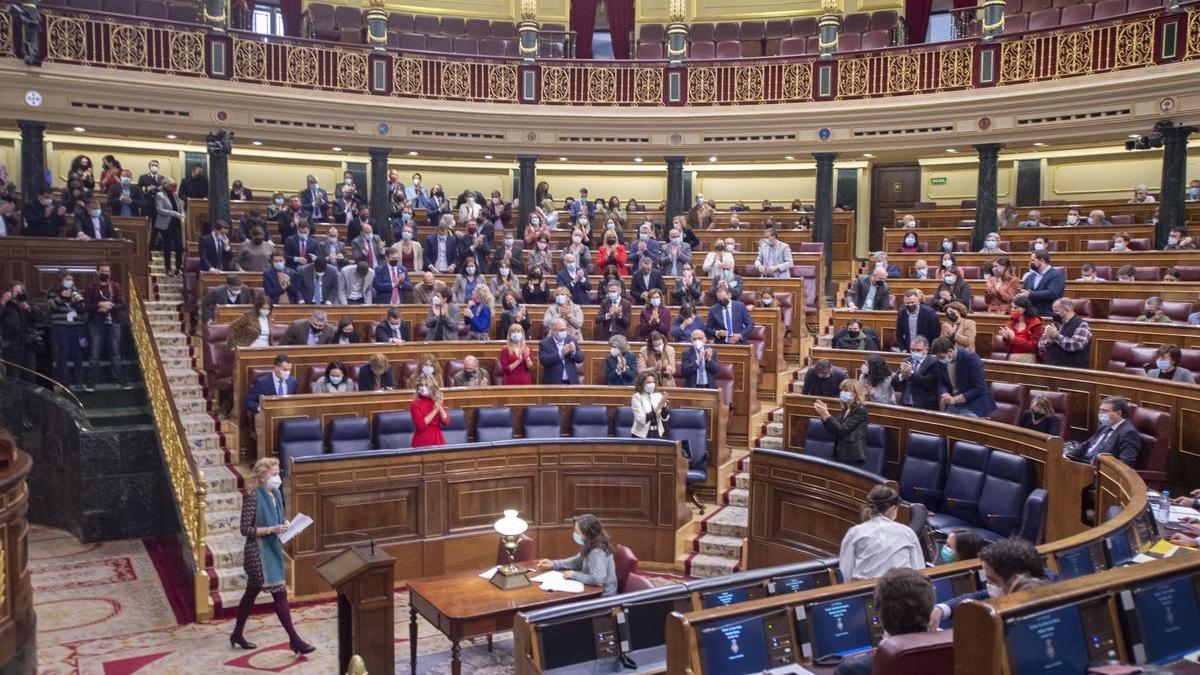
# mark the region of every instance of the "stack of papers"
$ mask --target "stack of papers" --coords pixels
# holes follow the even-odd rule
[[[543,591],[553,592],[582,593],[585,589],[584,585],[580,582],[565,578],[560,571],[548,571],[534,577],[530,580],[539,583]]]
[[[290,522],[288,529],[283,533],[278,536],[281,543],[286,543],[312,525],[313,521],[310,517],[302,513],[298,513]]]
[[[1200,511],[1190,507],[1177,505],[1171,505],[1168,520],[1172,523],[1179,523],[1184,517],[1200,519]]]

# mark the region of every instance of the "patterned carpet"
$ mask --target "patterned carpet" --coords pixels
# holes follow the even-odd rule
[[[150,673],[157,675],[264,672],[336,674],[336,607],[333,601],[293,608],[293,619],[302,637],[319,648],[305,659],[288,651],[287,637],[272,612],[252,616],[245,631],[247,639],[258,644],[257,651],[232,650],[227,640],[234,621],[179,625],[145,546],[139,540],[82,545],[66,532],[33,526],[30,535],[30,562],[38,620],[39,672],[48,675],[84,674],[115,675]],[[512,673],[512,634],[496,634],[494,651],[488,652],[485,639],[463,647],[464,672],[482,675]],[[450,673],[450,642],[428,623],[420,621],[418,673]],[[397,673],[409,673],[408,593],[396,592]],[[683,579],[672,575],[653,575],[654,582],[664,584]]]

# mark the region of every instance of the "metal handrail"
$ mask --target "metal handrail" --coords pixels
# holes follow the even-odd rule
[[[34,370],[16,363],[0,358],[0,364],[4,364],[5,366],[15,368],[33,375],[49,382],[64,393],[79,406],[81,410],[86,410],[86,407],[68,386],[52,378]]]

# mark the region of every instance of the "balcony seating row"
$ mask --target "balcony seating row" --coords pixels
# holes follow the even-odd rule
[[[689,26],[689,57],[696,60],[739,58],[754,58],[766,56],[816,54],[817,17],[802,17],[757,21],[706,23],[694,23]],[[868,13],[854,13],[845,15],[841,51],[881,48],[901,43],[902,26],[896,10]],[[664,57],[667,38],[667,27],[662,24],[643,24],[638,28],[636,53],[638,59],[660,59]],[[813,49],[806,49],[811,37]]]
[[[1115,18],[1125,14],[1131,14],[1163,9],[1163,4],[1158,0],[1100,0],[1096,2],[1066,2],[1062,0],[1008,0],[1004,34],[1011,34],[1036,31],[1047,31],[1063,26],[1081,24]]]
[[[147,19],[192,23],[200,22],[198,3],[186,0],[46,0],[42,5],[52,8],[66,8],[78,11],[98,11]]]

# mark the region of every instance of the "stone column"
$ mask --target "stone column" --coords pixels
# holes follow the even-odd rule
[[[537,155],[516,155],[519,164],[518,187],[518,194],[519,204],[518,221],[512,225],[518,235],[528,221],[530,214],[534,207],[536,183],[536,169]]]
[[[998,155],[1003,146],[1002,144],[979,144],[972,146],[977,150],[979,157],[975,223],[972,235],[971,251],[980,250],[987,235],[997,230],[996,214],[997,204],[997,195]]]
[[[231,153],[233,134],[223,129],[211,133],[206,136],[208,159],[209,186],[208,199],[208,215],[210,227],[218,221],[222,221],[228,224],[230,220],[230,185],[228,167],[228,158]]]
[[[664,158],[667,165],[666,221],[664,225],[664,231],[670,230],[674,216],[684,215],[687,211],[684,199],[683,165],[685,158],[681,156],[670,156]]]
[[[1160,249],[1165,245],[1171,228],[1184,226],[1186,222],[1185,199],[1187,151],[1188,136],[1196,131],[1196,127],[1160,125],[1159,130],[1163,135],[1164,147],[1162,162],[1159,215],[1155,230],[1155,248]]]
[[[834,191],[834,178],[833,163],[837,157],[837,153],[814,153],[813,156],[817,163],[816,178],[815,213],[813,240],[824,243],[823,261],[824,265],[824,294],[827,303],[833,303],[835,296],[832,275],[832,267]]]
[[[27,203],[31,200],[36,200],[39,190],[46,184],[45,177],[45,156],[44,133],[48,123],[38,121],[18,120],[18,124],[21,132],[21,186],[23,202]]]
[[[395,237],[390,224],[390,207],[388,187],[388,159],[392,148],[374,147],[369,147],[370,161],[370,171],[369,182],[370,186],[369,207],[371,214],[371,223],[375,233],[385,239],[389,245],[394,242]]]

